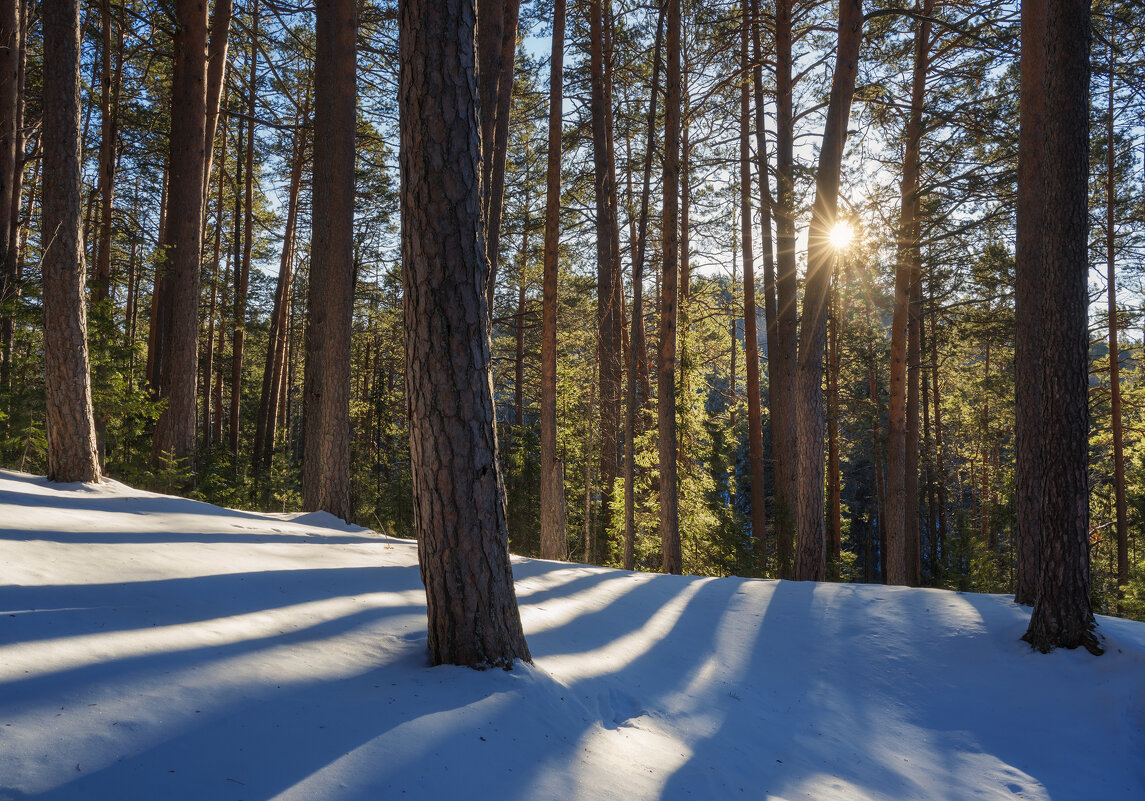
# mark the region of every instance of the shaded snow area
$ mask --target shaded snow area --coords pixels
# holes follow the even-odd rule
[[[30,798],[171,801],[469,799],[1031,799],[1129,801],[1145,800],[1145,624],[1102,618],[1107,655],[1063,651],[1041,656],[1019,641],[1030,615],[1006,597],[871,586],[661,576],[525,559],[513,561],[523,620],[535,663],[506,672],[427,666],[425,604],[414,543],[347,526],[326,515],[259,515],[134,490],[120,484],[52,486],[40,478],[4,471],[0,486],[0,801]]]

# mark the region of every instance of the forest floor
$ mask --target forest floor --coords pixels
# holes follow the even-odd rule
[[[1100,618],[1106,655],[1064,651],[1038,655],[1020,640],[1030,613],[1005,596],[874,586],[663,576],[528,559],[514,559],[521,613],[535,664],[485,672],[427,665],[425,604],[414,544],[343,524],[326,514],[260,515],[139,491],[117,483],[53,485],[38,477],[0,471],[0,798],[197,801],[455,799],[543,800],[550,799],[1029,799],[1135,801],[1145,798],[1145,623]]]

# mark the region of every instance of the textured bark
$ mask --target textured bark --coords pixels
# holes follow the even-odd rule
[[[1088,0],[1050,0],[1046,16],[1046,108],[1054,111],[1045,118],[1045,195],[1043,243],[1043,318],[1042,438],[1045,467],[1042,474],[1042,543],[1037,596],[1025,638],[1038,651],[1083,646],[1095,654],[1100,653],[1090,601],[1088,535],[1089,514],[1087,477],[1088,437],[1088,298],[1087,289],[1090,6]]]
[[[610,113],[612,94],[604,42],[604,27],[602,0],[589,0],[592,133],[596,214],[597,293],[599,402],[601,449],[600,453],[601,511],[598,520],[597,546],[589,556],[592,563],[607,556],[607,532],[610,525],[614,484],[619,475],[620,457],[620,412],[623,363],[622,346],[623,284],[621,274],[617,190]]]
[[[499,471],[492,391],[490,321],[485,290],[489,269],[482,228],[481,159],[474,57],[474,0],[450,0],[430,4],[403,0],[399,9],[401,75],[399,92],[402,237],[407,385],[415,523],[422,577],[427,595],[429,645],[432,663],[511,668],[515,659],[530,660],[517,611],[507,540],[504,488]]]
[[[847,133],[847,124],[856,81],[863,20],[861,0],[840,0],[837,55],[816,177],[816,191],[808,239],[808,266],[798,353],[799,424],[798,428],[799,482],[799,507],[796,568],[796,579],[822,581],[825,577],[824,462],[825,424],[822,383],[828,295],[832,260],[835,256],[830,243],[830,232],[835,223],[842,155]]]
[[[176,0],[175,56],[172,83],[170,150],[167,210],[157,282],[161,282],[160,302],[163,308],[156,334],[160,344],[157,371],[157,395],[168,403],[158,420],[153,441],[153,457],[157,462],[169,456],[181,459],[193,457],[196,432],[196,401],[203,200],[207,19],[206,4],[196,0]]]
[[[546,184],[546,202],[542,290],[541,400],[540,414],[541,488],[541,557],[548,559],[565,559],[567,554],[566,502],[563,483],[563,467],[557,455],[556,430],[556,348],[560,198],[564,38],[566,5],[564,0],[556,0],[554,4],[550,82]]]
[[[792,68],[792,0],[775,0],[776,111],[776,162],[777,180],[774,216],[776,225],[776,274],[775,285],[776,305],[774,338],[769,340],[769,407],[775,477],[774,523],[779,578],[794,579],[794,547],[797,525],[799,484],[797,386],[797,276],[794,195],[794,124]]]
[[[740,197],[741,237],[743,257],[746,376],[752,537],[758,565],[762,569],[766,560],[766,525],[761,401],[754,263],[751,191],[752,182],[750,148],[751,102],[749,80],[749,13],[748,0],[742,0],[742,14],[740,60],[743,73],[740,89]]]
[[[680,140],[682,99],[681,80],[681,0],[667,0],[665,125],[662,234],[663,269],[660,292],[660,342],[657,385],[658,399],[658,452],[660,495],[660,526],[663,573],[681,573],[682,567],[677,488],[676,353],[676,329],[678,305],[678,213],[680,170]]]
[[[81,179],[79,130],[80,110],[80,21],[78,0],[58,0],[42,7],[44,72],[43,183],[42,221],[45,243],[42,261],[44,327],[44,375],[46,391],[47,478],[51,481],[101,481],[96,445],[86,335],[85,276],[80,207]]]
[[[1041,345],[1043,286],[1044,170],[1045,97],[1044,93],[1046,0],[1028,0],[1021,5],[1021,31],[1019,131],[1016,232],[1015,337],[1015,408],[1016,603],[1032,605],[1036,598],[1040,542],[1041,484],[1044,467],[1040,424],[1042,381]]]
[[[325,510],[343,519],[350,519],[350,359],[354,280],[353,233],[357,5],[355,0],[321,0],[317,3],[314,132],[313,213],[309,294],[310,322],[306,337],[302,489],[305,508]]]

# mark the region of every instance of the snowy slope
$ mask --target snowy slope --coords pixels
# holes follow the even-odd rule
[[[1145,800],[1145,624],[1102,618],[1108,654],[1036,654],[1019,641],[1029,614],[1005,597],[883,587],[661,576],[523,559],[514,561],[523,620],[536,664],[509,672],[426,666],[424,601],[413,543],[344,525],[327,515],[257,515],[139,491],[120,485],[50,485],[40,478],[0,471],[0,801],[28,798],[193,801],[451,799],[1033,799]]]

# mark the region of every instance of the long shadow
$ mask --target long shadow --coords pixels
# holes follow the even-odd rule
[[[416,566],[380,566],[374,567],[315,568],[227,574],[109,584],[0,586],[0,645],[73,636],[197,622],[314,601],[376,592],[416,590],[423,587]]]
[[[48,492],[22,492],[18,490],[0,489],[0,503],[33,508],[48,508],[100,512],[127,512],[139,514],[157,513],[205,515],[215,517],[234,517],[267,522],[274,520],[256,512],[249,512],[220,507],[196,500],[171,496],[156,496],[149,494],[108,495],[96,491],[89,494],[78,494],[75,489],[85,486],[77,484],[54,485],[41,477],[26,476],[0,471],[0,476],[6,480],[43,488]],[[280,524],[290,521],[277,520]]]
[[[952,797],[968,775],[981,782],[984,770],[1001,790],[1023,797],[1131,799],[1143,798],[1139,777],[1110,790],[1110,777],[1096,775],[1109,761],[1098,756],[1111,740],[1078,723],[1087,715],[1062,716],[1063,698],[1049,700],[1038,667],[1050,675],[1063,667],[1029,662],[1003,644],[991,653],[997,630],[1008,628],[1012,612],[994,615],[986,598],[972,604],[957,594],[823,585],[818,589],[781,582],[775,590],[752,648],[741,691],[743,703],[718,703],[724,715],[718,729],[692,745],[691,757],[666,783],[661,798],[725,797],[745,791],[791,797],[809,796],[911,798]],[[1047,731],[1061,732],[1061,753],[1031,755],[1031,742],[1043,742]],[[815,592],[831,594],[822,619],[807,613]],[[1015,675],[999,679],[999,666],[1010,660]],[[905,645],[887,648],[878,641],[887,636]],[[809,622],[799,629],[784,622],[790,618]],[[977,669],[985,653],[990,669]],[[874,592],[881,593],[877,607],[871,603]],[[990,707],[1004,712],[982,714]],[[998,725],[1001,713],[1008,725]]]
[[[582,792],[577,787],[564,784],[562,779],[567,765],[583,758],[586,747],[582,738],[598,725],[602,728],[615,730],[631,725],[644,715],[659,716],[663,711],[654,699],[661,699],[678,690],[691,674],[698,670],[711,652],[716,631],[707,615],[707,609],[722,607],[736,590],[738,579],[666,578],[645,582],[641,589],[622,596],[608,607],[577,619],[575,623],[586,631],[556,636],[530,637],[530,646],[539,666],[543,669],[547,648],[558,648],[576,634],[582,635],[574,641],[585,652],[604,645],[623,635],[613,626],[604,625],[612,615],[621,620],[635,619],[643,624],[642,612],[650,606],[646,595],[659,595],[658,603],[662,609],[695,582],[703,582],[666,631],[658,635],[651,645],[616,672],[568,682],[568,691],[586,711],[579,730],[548,750],[530,772],[533,790],[544,785],[546,798],[573,798]]]
[[[491,760],[474,760],[466,783],[499,783],[509,789],[524,788],[556,745],[571,754],[581,731],[594,725],[597,711],[594,698],[585,706],[540,671],[522,666],[512,673],[445,668],[425,670],[424,606],[417,604],[364,611],[286,634],[222,645],[112,660],[47,677],[9,684],[6,690],[21,699],[19,705],[43,708],[66,686],[70,702],[81,705],[99,693],[131,697],[134,687],[149,686],[168,673],[194,674],[224,660],[230,661],[277,647],[298,647],[360,629],[370,632],[386,617],[415,611],[420,622],[399,647],[387,646],[387,664],[349,678],[298,680],[288,687],[273,671],[239,695],[231,688],[215,709],[188,719],[185,709],[149,734],[144,745],[134,738],[123,743],[124,756],[59,776],[64,784],[33,797],[46,799],[163,798],[168,800],[269,798],[313,780],[329,791],[325,770],[338,776],[340,761],[358,753],[368,767],[351,771],[367,788],[356,797],[392,798],[405,789],[422,798],[442,797],[461,778],[448,773],[451,762],[457,768],[457,754],[487,747]],[[211,593],[211,587],[189,581],[179,587],[182,593]],[[21,798],[20,787],[0,787],[0,798]],[[328,573],[320,583],[345,588],[348,582]],[[351,576],[351,583],[369,584],[369,570]],[[292,797],[314,797],[301,788]],[[417,569],[410,567],[411,585],[417,581]],[[156,582],[155,590],[162,595],[164,582]]]
[[[12,541],[43,541],[67,544],[113,544],[126,543],[149,544],[179,543],[216,544],[239,544],[302,543],[321,545],[342,544],[382,544],[387,541],[378,535],[320,534],[240,531],[233,533],[160,531],[144,532],[122,531],[88,531],[80,532],[49,530],[6,529],[0,528],[0,538]]]
[[[284,647],[296,647],[345,635],[356,630],[372,628],[385,619],[422,610],[422,606],[407,604],[363,609],[331,619],[264,636],[248,636],[236,642],[203,644],[106,659],[84,665],[41,673],[0,683],[0,695],[14,700],[6,701],[0,709],[11,713],[30,708],[60,693],[60,687],[67,687],[69,694],[81,693],[87,688],[117,683],[127,689],[144,682],[146,678],[182,671],[194,671],[217,661],[228,660],[258,651]]]
[[[734,795],[802,797],[810,791],[798,784],[809,776],[838,774],[854,792],[861,793],[862,778],[869,772],[864,764],[862,775],[852,775],[851,765],[834,765],[817,761],[823,751],[823,737],[832,738],[832,722],[841,723],[840,712],[831,705],[832,698],[821,691],[832,678],[826,671],[832,663],[818,657],[828,649],[832,632],[822,629],[810,611],[814,602],[814,584],[783,581],[774,584],[746,652],[746,660],[733,680],[734,691],[715,682],[696,699],[697,709],[719,710],[719,725],[699,740],[690,744],[691,755],[662,788],[661,799],[701,797],[719,798]],[[874,790],[889,798],[924,798],[919,787],[892,772],[884,772]],[[843,744],[861,762],[863,743]],[[752,611],[745,607],[738,614],[747,616]],[[724,620],[721,625],[734,625],[736,621]],[[861,673],[867,666],[859,665],[854,668]]]

